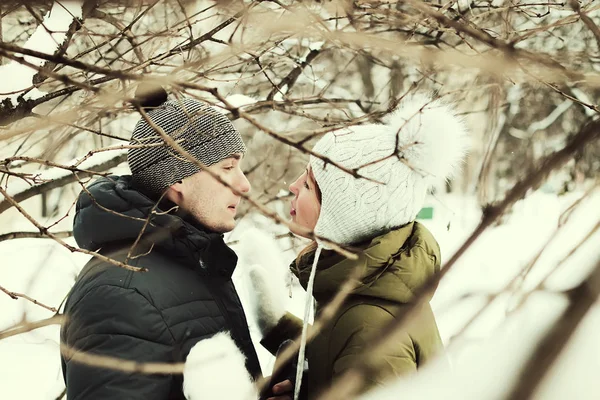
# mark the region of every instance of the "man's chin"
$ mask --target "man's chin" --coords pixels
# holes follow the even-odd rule
[[[215,226],[211,229],[214,231],[218,233],[226,233],[231,231],[235,228],[236,224],[236,222],[232,217],[230,221],[223,221],[223,222],[219,224],[215,224]]]
[[[198,220],[198,222],[208,230],[217,233],[226,233],[232,231],[235,227],[236,223],[235,219],[228,215],[228,218],[224,218],[219,221],[206,221]]]

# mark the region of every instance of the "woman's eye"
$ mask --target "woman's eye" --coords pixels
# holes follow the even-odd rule
[[[231,170],[235,167],[231,166],[228,166],[223,168],[226,170]]]
[[[304,180],[304,184],[303,184],[306,189],[309,189],[308,183],[305,181]]]

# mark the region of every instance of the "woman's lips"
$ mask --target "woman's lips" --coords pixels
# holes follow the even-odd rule
[[[292,201],[291,204],[290,214],[292,217],[296,215],[296,211],[294,201]]]

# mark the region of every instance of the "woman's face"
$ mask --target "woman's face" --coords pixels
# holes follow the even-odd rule
[[[304,172],[294,183],[290,185],[289,190],[296,196],[292,201],[290,213],[293,222],[311,231],[313,230],[318,220],[320,212],[320,193],[309,164]],[[297,229],[291,228],[292,232],[299,235],[304,234],[301,232],[297,232]]]

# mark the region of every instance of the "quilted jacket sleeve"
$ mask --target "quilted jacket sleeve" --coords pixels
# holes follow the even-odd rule
[[[335,326],[331,337],[336,339],[330,342],[330,352],[333,356],[333,380],[338,378],[351,368],[364,362],[364,355],[380,335],[382,326],[386,325],[394,318],[388,313],[379,307],[370,305],[361,305],[351,308],[340,317]],[[366,377],[366,385],[362,391],[366,391],[376,386],[380,386],[389,378],[408,374],[417,370],[416,355],[412,340],[407,333],[402,333],[396,341],[394,346],[386,350],[383,355],[383,368],[373,368],[371,373]]]
[[[67,306],[65,313],[68,321],[63,326],[61,334],[62,345],[82,352],[134,361],[138,363],[151,362],[173,362],[173,338],[158,310],[136,290],[108,285],[101,285],[90,290],[73,304]],[[63,357],[63,370],[69,400],[120,399],[146,399],[167,400],[173,383],[172,375],[151,375],[118,371],[114,369],[89,366],[70,357]]]

